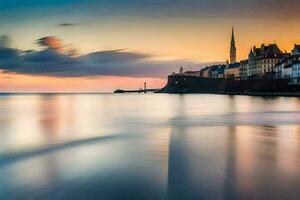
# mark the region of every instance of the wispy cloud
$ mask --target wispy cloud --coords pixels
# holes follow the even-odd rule
[[[71,27],[79,25],[78,23],[62,23],[58,25],[61,27]]]

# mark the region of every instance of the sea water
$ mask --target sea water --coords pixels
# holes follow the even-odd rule
[[[0,200],[29,199],[47,200],[66,199],[82,200],[97,199],[170,199],[285,199],[300,199],[300,99],[287,97],[269,98],[258,97],[194,94],[188,95],[154,94],[13,94],[0,96]]]

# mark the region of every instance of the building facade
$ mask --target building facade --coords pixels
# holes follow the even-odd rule
[[[225,71],[226,65],[213,65],[212,67],[211,65],[208,73],[208,77],[211,78],[223,78],[225,77],[224,73],[225,75]]]
[[[225,69],[225,78],[240,79],[240,63],[238,62],[234,63],[232,63],[228,65]]]
[[[242,80],[246,80],[248,76],[247,74],[248,66],[248,60],[241,60],[240,63],[240,79]]]
[[[256,48],[255,45],[251,50],[248,56],[248,71],[247,73],[249,78],[259,78],[264,77],[262,78],[274,77],[275,71],[275,67],[279,61],[283,58],[284,54],[278,47],[276,44],[264,45],[263,43],[260,48]]]
[[[293,57],[292,63],[291,78],[291,83],[296,84],[300,84],[300,54],[294,54]]]
[[[281,77],[285,79],[290,79],[292,76],[292,64],[288,63],[290,64],[288,64],[284,66],[283,67],[281,73],[282,74]]]
[[[208,66],[203,68],[200,70],[200,76],[203,77],[209,77],[209,73],[210,67]]]
[[[281,60],[275,65],[274,69],[275,73],[275,77],[276,79],[280,79],[284,78],[285,75],[283,74],[287,74],[287,70],[285,69],[289,68],[287,66],[292,64],[291,58],[291,54],[285,54]]]

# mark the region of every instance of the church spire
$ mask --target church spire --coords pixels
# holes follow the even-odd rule
[[[236,61],[236,51],[235,40],[234,31],[234,27],[232,27],[231,43],[230,52],[230,63],[235,63]]]
[[[232,31],[231,42],[231,46],[234,46],[235,48],[235,44],[234,31],[234,27],[232,27]]]

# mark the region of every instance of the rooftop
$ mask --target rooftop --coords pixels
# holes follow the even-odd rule
[[[298,51],[299,53],[300,51],[300,45],[295,44],[294,46],[294,50]]]
[[[228,65],[227,69],[239,68],[240,67],[240,63],[238,62],[234,63],[232,63]]]
[[[249,53],[257,58],[278,58],[282,57],[284,53],[281,51],[277,45],[278,44],[272,44],[266,45],[262,44],[260,48],[256,48],[254,45],[253,49]]]

